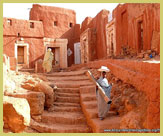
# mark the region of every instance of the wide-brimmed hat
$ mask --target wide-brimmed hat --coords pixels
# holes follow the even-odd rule
[[[98,71],[103,72],[104,71],[105,72],[109,72],[111,70],[109,69],[105,66],[101,66],[100,70],[99,68]]]

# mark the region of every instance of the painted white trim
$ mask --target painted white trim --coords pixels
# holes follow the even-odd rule
[[[25,64],[23,64],[27,66],[28,69],[29,67],[29,44],[27,43],[15,43],[15,56],[17,65],[18,65],[17,58],[18,53],[17,52],[18,46],[25,47],[26,49],[25,48],[27,55],[26,53],[26,57]]]

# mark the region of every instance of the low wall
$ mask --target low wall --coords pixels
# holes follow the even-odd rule
[[[84,67],[91,68],[100,68],[103,64],[103,66],[107,66],[115,76],[127,83],[132,84],[137,90],[145,92],[148,98],[148,107],[147,112],[146,123],[145,124],[146,128],[152,129],[156,128],[160,128],[160,63],[145,62],[141,61],[133,60],[128,60],[112,59],[108,59],[106,60],[102,60],[90,62],[86,64],[83,64],[75,65],[69,68],[70,70],[74,70],[78,68]]]

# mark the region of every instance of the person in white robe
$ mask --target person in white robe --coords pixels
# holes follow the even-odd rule
[[[100,94],[98,88],[96,92],[97,97],[98,107],[98,118],[99,116],[100,120],[103,120],[106,116],[110,108],[110,104],[112,103],[108,102],[110,103],[106,103],[106,101],[105,101],[103,96]],[[101,76],[97,81],[99,84],[103,89],[104,90],[107,97],[110,98],[110,94],[112,86],[112,85],[108,83],[108,81],[106,77],[106,72],[109,72],[110,71],[107,67],[103,66],[102,65],[100,69],[97,70],[101,72]]]
[[[45,54],[43,62],[43,67],[46,73],[47,71],[47,73],[51,72],[52,68],[52,64],[54,57],[53,52],[52,54],[51,48],[48,48],[47,52]]]

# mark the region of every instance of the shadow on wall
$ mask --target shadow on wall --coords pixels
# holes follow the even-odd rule
[[[67,31],[63,34],[62,35],[60,38],[62,39],[66,39],[64,38],[68,39],[68,42],[67,49],[71,48],[69,49],[73,52],[72,53],[69,57],[68,55],[68,66],[72,66],[70,65],[74,64],[74,43],[79,42],[80,42],[80,24],[76,24],[73,26]]]
[[[35,67],[36,60],[37,62],[38,60],[41,59],[43,60],[44,58],[44,54],[40,56],[34,60],[30,62],[29,63],[29,67]]]
[[[19,38],[20,37],[15,37],[15,38],[11,40],[5,44],[3,45],[5,46],[9,45],[11,43],[15,40]],[[7,37],[9,37],[8,35]],[[11,37],[13,37],[12,35]]]

